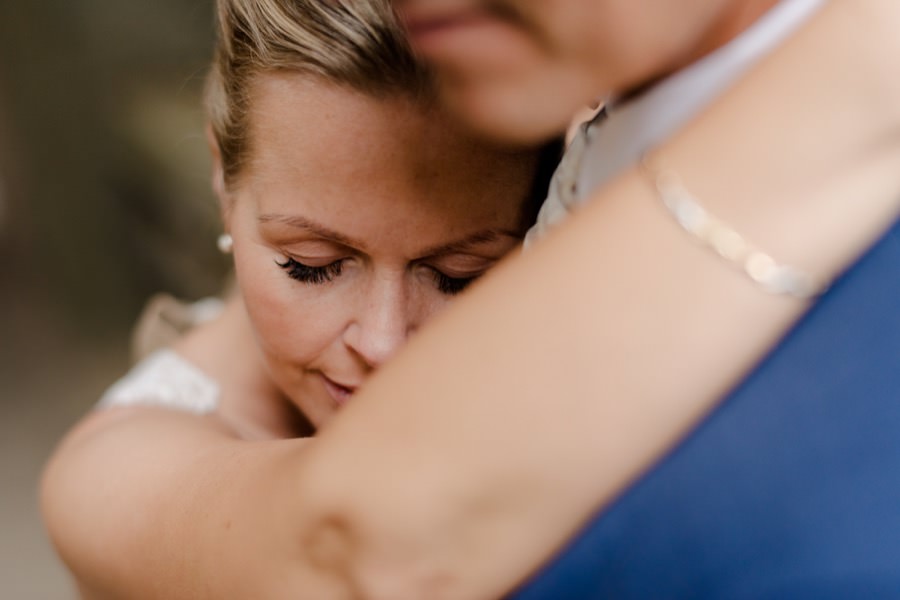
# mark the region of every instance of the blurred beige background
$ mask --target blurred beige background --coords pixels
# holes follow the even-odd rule
[[[208,184],[201,92],[212,40],[212,1],[156,0],[0,0],[0,598],[16,600],[74,598],[69,581],[44,535],[36,505],[36,490],[41,466],[62,434],[128,365],[128,332],[148,294],[164,291],[189,299],[218,292],[227,265],[214,249],[218,218]]]

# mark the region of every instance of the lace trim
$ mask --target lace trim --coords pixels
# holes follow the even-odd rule
[[[127,374],[108,389],[97,404],[98,409],[126,406],[154,406],[201,414],[210,413],[217,408],[220,397],[220,388],[217,382],[212,379],[173,351],[165,349],[155,352],[139,363]]]

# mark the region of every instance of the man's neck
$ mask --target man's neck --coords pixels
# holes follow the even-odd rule
[[[746,30],[781,0],[735,0],[728,4],[706,33],[680,63],[672,70],[677,70],[694,62],[726,44]]]
[[[679,70],[697,61],[733,40],[751,26],[781,0],[734,0],[727,3],[713,23],[697,41],[683,56],[676,60],[660,73],[616,96],[619,100],[623,101],[636,96],[666,77]]]

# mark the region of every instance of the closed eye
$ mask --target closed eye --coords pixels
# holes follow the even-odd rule
[[[431,268],[435,284],[437,288],[442,294],[449,295],[455,295],[461,292],[481,275],[466,277],[451,277],[436,269]]]
[[[284,262],[275,261],[277,265],[286,271],[289,277],[301,282],[314,285],[326,283],[331,281],[336,277],[340,275],[343,267],[343,259],[335,261],[323,266],[311,266],[301,263],[293,258],[287,257]]]

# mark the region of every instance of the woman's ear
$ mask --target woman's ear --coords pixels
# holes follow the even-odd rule
[[[212,160],[211,177],[211,183],[212,189],[218,200],[223,221],[227,225],[227,214],[230,209],[230,200],[227,193],[225,185],[224,168],[221,151],[211,124],[208,123],[205,129],[207,143]]]

